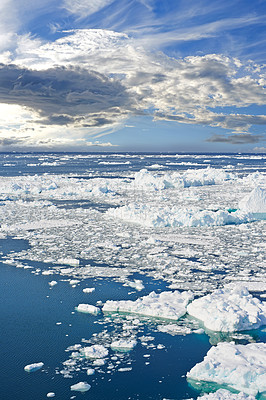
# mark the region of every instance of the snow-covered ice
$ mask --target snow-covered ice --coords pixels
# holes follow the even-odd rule
[[[219,389],[219,390],[213,393],[205,394],[202,396],[198,397],[198,400],[255,400],[255,397],[251,395],[248,395],[242,392],[238,393],[233,393],[225,389]]]
[[[116,340],[111,343],[111,349],[115,351],[123,351],[121,352],[133,350],[133,348],[137,345],[137,341],[134,339],[129,340],[123,339],[118,339],[120,340]]]
[[[95,344],[95,345],[85,347],[79,350],[84,357],[92,359],[100,359],[104,358],[108,356],[108,349],[103,346],[104,345],[99,345]]]
[[[260,187],[257,187],[254,189],[242,199],[241,199],[239,203],[239,207],[240,209],[251,213],[260,214],[266,214],[266,189],[264,189]]]
[[[250,343],[246,345],[235,344],[231,342],[220,342],[217,346],[213,346],[208,352],[203,361],[197,364],[187,373],[187,377],[196,380],[210,382],[214,382],[220,385],[225,385],[239,391],[255,396],[259,393],[266,392],[266,343]]]
[[[193,299],[193,294],[189,291],[185,292],[173,291],[166,291],[159,294],[152,292],[148,295],[137,299],[136,301],[126,300],[117,301],[109,300],[104,304],[103,308],[103,312],[120,312],[138,314],[152,317],[168,319],[177,320],[181,317],[186,313],[186,307],[189,301]]]
[[[222,289],[217,289],[212,293],[194,300],[188,305],[187,310],[189,314],[203,321],[206,328],[215,331],[221,331],[225,332],[246,330],[259,328],[261,326],[266,324],[266,302],[262,302],[250,294],[246,288],[240,285],[229,284]]]
[[[91,385],[90,385],[86,382],[80,382],[76,384],[75,384],[70,387],[71,391],[77,391],[84,392],[88,391],[91,387]]]
[[[98,315],[100,312],[100,308],[89,304],[85,304],[81,303],[75,308],[78,312],[91,314],[96,315]]]
[[[24,369],[27,372],[34,372],[40,369],[44,366],[44,363],[43,362],[39,362],[37,363],[33,363],[25,366]]]

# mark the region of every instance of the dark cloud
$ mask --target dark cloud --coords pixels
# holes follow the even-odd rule
[[[215,134],[206,140],[206,142],[222,143],[239,144],[252,144],[257,143],[262,141],[266,141],[264,135],[259,135],[243,134],[239,134],[227,136]]]
[[[125,87],[119,82],[94,71],[89,71],[78,67],[72,68],[61,67],[38,71],[21,68],[12,65],[6,66],[1,64],[0,69],[0,102],[11,104],[16,104],[36,110],[44,120],[35,122],[46,124],[62,125],[76,122],[83,117],[88,117],[92,114],[97,115],[95,126],[103,125],[105,120],[109,122],[130,111],[133,109],[132,101]],[[102,113],[106,114],[102,119]]]
[[[20,138],[16,137],[10,137],[8,138],[4,137],[0,137],[0,146],[10,146],[19,145],[23,143],[29,139],[29,137],[24,137]]]

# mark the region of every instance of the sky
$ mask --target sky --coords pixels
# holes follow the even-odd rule
[[[131,0],[1,0],[0,7],[0,151],[85,151],[240,152],[266,152],[266,147],[266,25],[266,0]]]

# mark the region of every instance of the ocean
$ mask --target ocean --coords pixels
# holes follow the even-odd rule
[[[244,286],[252,296],[262,302],[266,299],[265,258],[265,212],[251,208],[250,193],[261,194],[266,188],[266,173],[265,156],[260,154],[60,153],[0,153],[0,262],[1,326],[0,343],[1,371],[0,400],[41,400],[54,395],[55,399],[134,400],[138,399],[165,400],[197,399],[201,394],[219,389],[221,384],[189,380],[186,375],[196,364],[201,362],[211,347],[223,342],[239,344],[266,343],[266,330],[264,324],[239,331],[219,331],[206,328],[206,322],[185,312],[177,319],[168,318],[167,311],[176,313],[167,302],[155,308],[154,304],[163,292],[188,292],[196,299],[229,285]],[[121,303],[128,300],[127,311],[104,312],[103,307],[110,299]],[[154,291],[156,295],[148,308],[156,310],[150,315],[141,302],[138,312],[135,303]],[[106,351],[102,356],[86,357],[85,349],[92,346]],[[83,393],[70,388],[79,382],[86,382],[92,387]],[[98,308],[92,313],[78,312],[78,304],[88,304]],[[40,362],[44,363],[42,367],[34,372],[25,372],[24,366]],[[126,341],[125,348],[115,348],[114,342]],[[223,385],[233,391],[238,391],[237,387]],[[258,399],[266,398],[264,393],[256,395]]]

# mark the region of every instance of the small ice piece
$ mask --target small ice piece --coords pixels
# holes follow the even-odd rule
[[[59,265],[60,264],[63,264],[73,266],[79,266],[80,261],[78,259],[70,258],[62,258],[58,260]]]
[[[69,284],[72,286],[76,286],[80,281],[81,280],[73,279],[69,281]]]
[[[27,372],[34,372],[42,368],[44,364],[43,362],[40,362],[31,364],[25,366],[24,369]]]
[[[214,382],[220,385],[225,385],[239,391],[255,396],[266,391],[266,343],[250,343],[246,345],[237,345],[232,342],[221,342],[216,346],[214,346],[210,349],[202,362],[197,364],[187,373],[187,377],[196,380],[210,382]]]
[[[77,391],[84,392],[88,391],[91,387],[91,385],[90,385],[86,382],[80,382],[70,387],[71,391]]]
[[[212,293],[195,300],[190,303],[187,308],[188,313],[198,319],[203,321],[206,328],[215,331],[229,332],[253,329],[257,329],[261,326],[266,324],[266,302],[262,302],[258,299],[252,296],[245,287],[230,284],[221,289],[217,289]]]
[[[124,339],[120,339],[120,340],[113,341],[111,344],[111,349],[115,351],[119,351],[124,352],[133,350],[133,348],[137,345],[137,341],[134,339],[128,340]]]
[[[95,359],[93,362],[93,366],[97,367],[105,365],[106,361],[103,359]]]
[[[53,392],[49,392],[49,394],[48,392],[46,396],[49,398],[51,398],[55,397],[55,393]]]
[[[193,295],[191,291],[178,292],[177,290],[172,292],[170,291],[166,291],[159,294],[152,292],[148,295],[140,298],[135,301],[128,300],[116,301],[110,300],[105,303],[103,307],[103,312],[123,312],[136,314],[159,318],[169,319],[173,320],[177,320],[181,317],[186,313],[186,308],[189,301],[193,299]]]
[[[255,400],[255,397],[250,395],[248,395],[242,392],[238,393],[232,393],[229,391],[224,389],[220,389],[214,393],[206,394],[205,394],[202,396],[198,397],[198,400]]]
[[[80,351],[84,357],[85,356],[86,358],[95,359],[101,359],[107,356],[108,354],[108,349],[106,349],[103,345],[99,345],[95,344],[97,345],[88,346],[81,349]]]
[[[85,293],[93,293],[91,292],[95,291],[95,288],[84,288],[83,291]]]
[[[52,287],[56,285],[57,285],[57,281],[53,280],[54,281],[50,281],[48,284]]]
[[[87,371],[87,375],[89,376],[94,374],[95,372],[96,371],[92,368],[88,368]]]
[[[98,307],[88,304],[79,304],[78,307],[74,308],[79,312],[86,313],[96,315],[100,313],[100,309]]]
[[[124,368],[120,368],[119,367],[118,372],[130,372],[132,369],[132,367],[125,367]]]
[[[190,328],[184,326],[180,326],[176,324],[169,324],[165,325],[158,325],[157,329],[161,332],[170,334],[171,335],[184,335],[191,334],[191,332],[192,332]]]

